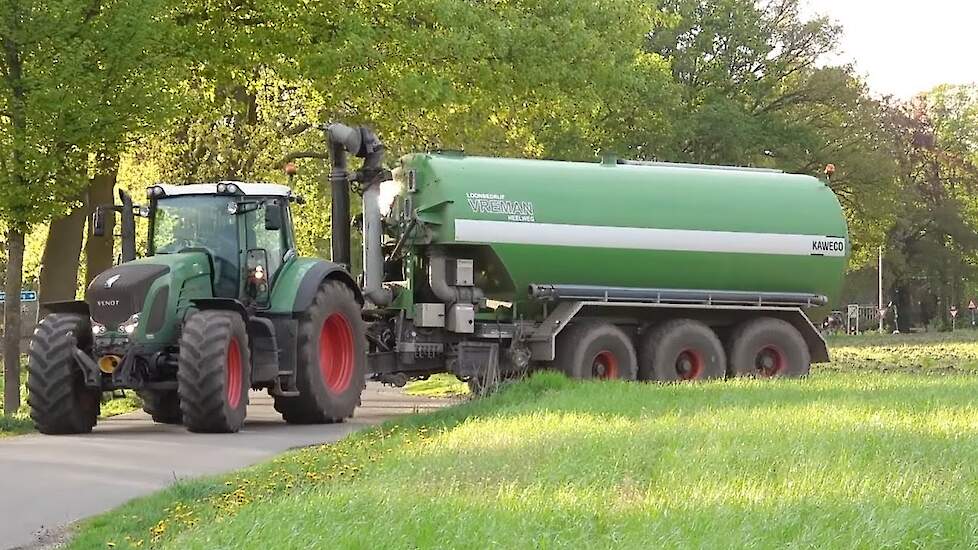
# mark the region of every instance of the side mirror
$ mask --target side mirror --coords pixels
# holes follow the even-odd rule
[[[273,199],[266,202],[265,207],[265,229],[269,231],[277,231],[281,229],[283,225],[283,210],[280,201],[276,199]]]
[[[104,206],[98,206],[92,214],[91,223],[92,235],[98,237],[103,237],[105,233]]]

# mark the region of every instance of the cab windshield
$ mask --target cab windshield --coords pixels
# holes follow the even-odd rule
[[[214,261],[215,275],[215,291],[218,296],[232,297],[237,295],[239,263],[238,231],[235,216],[228,211],[229,196],[188,195],[164,198],[157,201],[154,211],[149,252],[157,254],[171,254],[195,249],[207,251]]]

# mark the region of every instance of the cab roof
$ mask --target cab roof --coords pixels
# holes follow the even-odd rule
[[[179,185],[169,184],[159,184],[151,187],[157,187],[162,188],[166,196],[201,195],[218,195],[218,184],[234,184],[244,196],[268,196],[295,197],[294,193],[288,186],[277,184],[260,182],[256,183],[248,183],[236,181],[222,181],[212,183]]]

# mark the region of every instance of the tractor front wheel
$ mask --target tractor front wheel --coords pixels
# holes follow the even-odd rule
[[[205,310],[192,313],[184,324],[179,345],[178,382],[178,392],[183,423],[191,432],[222,433],[238,432],[245,420],[250,384],[251,364],[248,338],[244,321],[236,312]]]
[[[38,431],[45,434],[70,434],[89,433],[95,425],[100,409],[100,390],[85,386],[83,374],[74,357],[75,348],[90,351],[92,336],[87,316],[74,314],[56,313],[46,316],[35,330],[30,343],[28,370],[28,400],[31,417]]]
[[[366,336],[359,305],[351,289],[341,282],[327,280],[320,287],[311,306],[299,322],[296,381],[300,395],[293,397],[275,396],[274,405],[288,423],[305,424],[340,422],[353,415],[355,409],[360,403],[361,394],[365,386],[366,368]]]

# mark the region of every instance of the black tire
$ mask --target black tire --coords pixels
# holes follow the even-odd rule
[[[637,375],[637,357],[632,340],[618,327],[608,322],[584,322],[567,328],[558,335],[555,360],[562,372],[572,379],[612,379],[635,380]]]
[[[180,400],[177,391],[171,390],[160,391],[156,390],[144,390],[137,392],[143,402],[143,411],[150,415],[154,422],[165,424],[182,424],[182,412],[180,408]]]
[[[810,370],[811,356],[806,342],[797,329],[789,323],[780,319],[764,317],[742,323],[731,333],[728,343],[728,359],[731,376],[767,378],[781,377],[794,378],[806,376]]]
[[[101,390],[87,387],[84,382],[84,376],[74,357],[74,351],[77,347],[87,353],[91,351],[92,337],[89,321],[84,315],[56,313],[45,316],[34,332],[30,344],[28,368],[28,401],[31,417],[37,430],[45,434],[70,434],[89,433],[95,425],[100,409]]]
[[[234,433],[241,428],[245,420],[250,384],[251,363],[248,337],[243,319],[235,312],[206,310],[190,313],[183,326],[179,346],[179,359],[177,375],[179,400],[183,423],[191,432],[218,433]]]
[[[639,349],[639,379],[663,382],[673,382],[723,379],[726,375],[726,355],[722,343],[711,328],[698,321],[687,319],[676,319],[662,324],[647,332],[641,339]]]
[[[320,287],[310,308],[299,321],[296,382],[300,395],[293,397],[274,397],[274,408],[282,414],[286,422],[297,424],[315,424],[340,422],[353,415],[355,408],[359,405],[366,378],[366,333],[359,305],[352,290],[340,281],[326,280]]]

